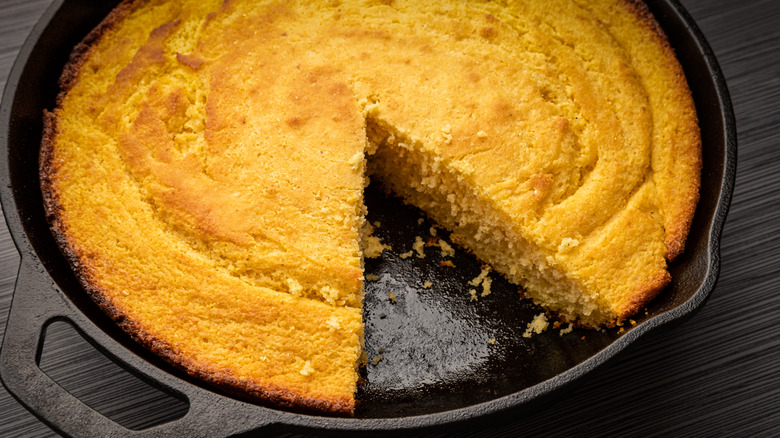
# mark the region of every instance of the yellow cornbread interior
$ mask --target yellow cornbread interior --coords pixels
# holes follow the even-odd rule
[[[106,300],[143,342],[194,374],[277,405],[345,412],[353,410],[362,335],[361,315],[362,283],[360,232],[363,222],[362,191],[368,172],[454,233],[452,237],[518,285],[535,301],[571,321],[596,327],[632,315],[668,282],[667,260],[680,252],[698,194],[699,148],[694,109],[672,54],[633,7],[622,4],[556,1],[500,5],[489,2],[344,1],[340,2],[192,1],[176,2],[147,1],[121,7],[84,60],[53,116],[55,131],[43,169],[53,201],[48,207],[87,285]]]

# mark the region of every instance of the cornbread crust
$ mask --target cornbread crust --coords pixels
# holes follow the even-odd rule
[[[617,221],[609,221],[596,227],[597,231],[619,222],[629,228],[635,223],[647,224],[650,216],[660,215],[663,226],[665,249],[653,247],[652,251],[661,254],[663,265],[634,289],[611,315],[597,313],[589,320],[579,320],[575,313],[548,306],[565,320],[586,326],[613,325],[638,311],[671,280],[664,261],[673,259],[682,252],[698,198],[698,175],[701,169],[700,146],[695,113],[682,72],[664,35],[643,4],[632,0],[619,5],[636,17],[659,52],[643,53],[644,47],[625,46],[621,49],[642,62],[653,63],[664,58],[671,90],[659,98],[649,96],[650,107],[672,107],[668,113],[682,115],[675,119],[658,121],[653,116],[653,123],[672,124],[675,135],[673,142],[661,137],[652,142],[651,184],[634,189],[625,203],[636,210]],[[136,340],[171,363],[192,375],[231,393],[276,406],[298,410],[347,414],[354,410],[354,399],[346,396],[326,396],[298,388],[292,389],[265,381],[257,383],[252,378],[238,377],[233,371],[196,360],[156,334],[154,328],[145,327],[110,298],[114,291],[100,286],[101,281],[91,265],[92,254],[79,248],[68,229],[69,218],[60,201],[57,177],[59,170],[54,151],[59,130],[58,110],[44,115],[44,136],[41,152],[41,183],[47,215],[56,239],[73,267],[79,280],[99,306]],[[380,150],[373,159],[377,168],[393,160],[387,155],[408,153],[408,160],[426,160],[431,151],[420,146],[422,136],[414,125],[393,122],[395,115],[372,96],[361,103],[370,135],[378,129],[384,137],[393,136],[406,142],[401,146],[374,135],[367,153],[377,146]],[[75,49],[60,81],[62,91],[58,97],[58,107],[77,80],[94,47],[133,11],[153,2],[125,1]],[[440,223],[454,229],[453,239],[471,249],[480,257],[491,262],[491,250],[475,249],[481,245],[473,236],[482,233],[482,226],[472,224],[459,229],[457,222],[450,224],[447,216],[430,211],[431,216]],[[447,182],[447,178],[470,178],[467,168],[445,156],[440,169],[421,167],[416,163],[402,163],[409,169],[416,169]],[[398,183],[416,178],[401,171],[392,176],[374,170],[374,174],[425,211],[427,203],[440,201],[432,191],[416,201]],[[486,13],[483,18],[489,24],[478,31],[479,36],[488,42],[501,41],[508,15]],[[362,38],[368,41],[387,41],[392,38],[380,31],[360,29],[322,34],[329,38]],[[623,266],[618,255],[632,246],[611,240],[607,232],[601,241],[605,248],[614,247],[612,251],[593,251],[597,258],[601,254],[613,258],[613,270],[619,273]],[[532,176],[526,183],[534,190],[542,193],[540,200],[555,187],[556,181],[548,174],[541,173]],[[329,80],[336,88],[344,76],[336,69],[314,69],[302,80]],[[211,60],[184,53],[176,53],[179,63],[196,71]],[[469,136],[486,142],[490,135],[478,126],[457,132],[443,131],[445,136]],[[575,128],[576,122],[562,118],[551,125],[555,133],[563,138]],[[151,32],[150,39],[163,39],[182,22],[178,19],[162,25]],[[294,17],[290,10],[279,5],[266,18],[270,22]],[[608,6],[579,2],[580,7],[597,15],[611,13]],[[601,25],[617,34],[634,24],[602,20]],[[287,118],[284,122],[293,129],[307,122],[307,114]],[[656,189],[663,194],[657,211],[646,214]],[[372,78],[361,78],[349,84],[356,88],[358,98]],[[342,278],[348,283],[358,279],[351,268],[341,274],[335,271],[334,278]],[[498,270],[515,282],[522,283],[522,278],[512,275],[498,263]],[[414,180],[415,190],[425,189],[428,182]],[[225,2],[218,12],[228,11],[236,2]],[[476,68],[468,79],[478,83],[480,73]],[[161,59],[163,54],[151,51],[145,55]],[[305,375],[311,367],[307,361],[300,373]],[[482,195],[477,193],[474,203],[484,202]],[[550,266],[567,261],[565,255]],[[498,109],[511,111],[511,107],[497,105]],[[228,231],[223,234],[228,239],[236,236]],[[504,222],[503,212],[493,214]],[[413,40],[409,50],[416,49],[417,41]],[[575,241],[567,237],[561,245]],[[342,116],[349,120],[351,109]],[[221,230],[204,228],[204,233]],[[640,244],[640,252],[649,250]],[[206,17],[209,23],[215,12]],[[185,208],[198,208],[193,203]],[[504,233],[500,227],[493,231]]]
[[[676,126],[680,140],[674,144],[674,150],[653,151],[655,156],[675,154],[676,160],[672,160],[676,167],[674,171],[668,173],[668,180],[672,180],[675,184],[667,184],[662,188],[670,195],[660,201],[665,202],[664,209],[664,225],[666,234],[667,260],[672,262],[684,251],[686,239],[693,219],[699,198],[700,180],[699,176],[702,169],[701,142],[696,111],[693,99],[674,100],[675,112],[684,116],[674,122]],[[622,5],[634,15],[655,39],[663,53],[664,59],[672,77],[671,82],[674,90],[682,95],[690,95],[685,76],[667,37],[645,4],[640,0],[626,0]],[[652,299],[668,282],[659,279],[656,284],[664,284],[654,292],[649,291],[643,295],[646,302]],[[691,121],[681,124],[681,120]],[[654,167],[654,171],[663,171]]]

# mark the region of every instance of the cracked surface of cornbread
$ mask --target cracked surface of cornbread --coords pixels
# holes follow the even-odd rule
[[[693,104],[675,57],[644,7],[638,3],[566,1],[524,3],[363,1],[323,2],[233,1],[130,1],[122,3],[76,50],[63,76],[59,106],[47,115],[41,163],[42,186],[52,227],[86,289],[132,336],[176,365],[228,391],[286,408],[342,413],[352,412],[361,344],[363,188],[369,173],[452,232],[452,237],[523,289],[527,296],[566,320],[589,326],[611,325],[635,313],[670,281],[665,265],[682,251],[698,196],[700,142]]]

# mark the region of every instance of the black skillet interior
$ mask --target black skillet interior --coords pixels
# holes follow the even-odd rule
[[[598,331],[576,330],[566,334],[552,328],[537,336],[523,337],[527,325],[541,310],[518,298],[518,289],[493,273],[492,294],[473,300],[468,289],[483,290],[468,284],[481,270],[480,262],[460,249],[452,260],[455,266],[443,266],[439,247],[426,247],[425,258],[399,256],[410,250],[416,236],[429,240],[432,223],[396,199],[385,197],[373,183],[366,194],[370,222],[380,222],[375,233],[394,249],[366,263],[367,272],[379,278],[366,284],[366,348],[370,360],[365,370],[366,384],[359,389],[358,419],[423,416],[482,405],[477,412],[488,412],[527,403],[534,398],[532,388],[541,382],[553,389],[578,377],[617,353],[640,334],[684,316],[700,305],[712,289],[718,273],[720,233],[730,198],[735,166],[735,133],[728,94],[713,55],[677,2],[652,1],[649,5],[668,35],[685,69],[697,106],[703,136],[704,167],[701,196],[685,254],[670,267],[674,281],[628,328]],[[43,109],[53,109],[58,89],[57,80],[72,48],[113,8],[109,1],[66,1],[40,35],[31,35],[36,41],[17,83],[10,82],[4,98],[13,101],[7,135],[8,160],[3,205],[16,211],[8,221],[14,239],[28,241],[32,250],[27,256],[39,258],[45,268],[39,275],[51,277],[63,292],[97,327],[130,351],[167,373],[200,385],[133,342],[84,293],[52,237],[43,211],[37,168]],[[438,229],[438,235],[446,240],[446,232]]]

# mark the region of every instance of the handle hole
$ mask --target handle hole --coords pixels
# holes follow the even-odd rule
[[[188,412],[189,404],[154,387],[128,372],[113,362],[84,339],[72,325],[65,321],[60,320],[50,323],[45,329],[39,363],[40,369],[71,394],[93,409],[119,424],[131,430],[142,430],[181,418]]]

